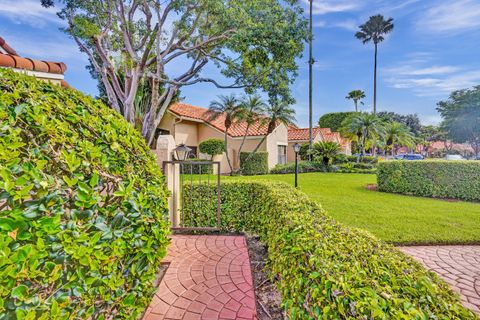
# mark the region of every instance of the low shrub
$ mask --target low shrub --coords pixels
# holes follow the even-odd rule
[[[360,162],[365,163],[377,164],[378,162],[378,157],[368,156],[364,156],[360,158]],[[353,155],[349,155],[351,156],[347,156],[347,161],[350,162],[357,162],[358,157]]]
[[[480,161],[453,161],[431,160],[423,160],[421,161],[386,161],[379,163],[377,176],[378,188],[380,191],[413,195],[428,197],[451,198],[474,201],[480,201]]]
[[[213,156],[222,154],[225,150],[225,143],[224,141],[220,139],[216,139],[212,138],[213,139],[208,139],[204,141],[202,141],[199,145],[199,151],[202,153],[210,155],[213,159]]]
[[[117,113],[97,100],[70,89],[65,89],[12,71],[0,69],[0,315],[0,319],[127,319],[139,318],[151,300],[155,290],[153,285],[161,260],[165,256],[169,232],[166,187],[155,158],[139,133]]]
[[[192,158],[191,158],[186,161],[183,162],[180,167],[180,172],[183,174],[212,174],[213,172],[213,166],[211,162],[204,159]],[[194,161],[198,162],[196,164],[188,163]]]
[[[302,161],[298,163],[298,169],[299,173],[316,172],[329,172],[328,167],[321,162],[316,162]],[[270,170],[270,174],[288,174],[295,173],[295,163],[289,163],[281,165],[279,164]]]
[[[268,152],[257,152],[250,157],[250,152],[241,152],[240,157],[240,163],[241,171],[243,175],[260,175],[268,173]],[[246,163],[246,158],[251,158]]]
[[[366,232],[341,225],[325,214],[321,207],[295,188],[283,183],[232,181],[222,183],[221,202],[221,218],[222,228],[227,231],[247,231],[257,233],[268,247],[269,271],[281,293],[287,319],[476,319],[475,315],[461,305],[458,298],[445,283],[434,274],[425,270],[422,266],[390,245],[383,243]],[[186,188],[189,197],[203,197],[210,196],[201,208],[195,208],[198,220],[191,222],[193,226],[214,225],[216,210],[216,187],[194,184]]]

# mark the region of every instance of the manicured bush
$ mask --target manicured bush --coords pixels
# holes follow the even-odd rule
[[[213,159],[213,156],[222,154],[225,150],[225,143],[224,141],[220,139],[216,139],[212,138],[213,139],[208,139],[204,141],[199,144],[199,151],[202,153],[210,155]]]
[[[316,162],[302,161],[298,163],[298,169],[299,173],[316,172],[329,172],[328,167],[321,162]],[[270,174],[288,174],[295,173],[295,163],[289,163],[281,165],[279,164],[270,170]]]
[[[268,152],[257,152],[251,156],[247,163],[246,160],[252,154],[249,152],[241,152],[240,157],[240,161],[241,171],[243,175],[259,175],[268,173]]]
[[[378,163],[378,171],[377,175],[378,189],[381,191],[414,195],[428,197],[451,198],[476,201],[480,201],[480,161],[453,161],[431,160],[423,160],[421,161],[386,161]]]
[[[378,157],[368,156],[363,156],[362,158],[361,156],[360,162],[366,163],[370,163],[374,164],[378,163]],[[347,156],[348,163],[349,162],[357,162],[358,157],[353,155],[349,155],[351,156]]]
[[[476,319],[475,315],[461,305],[458,298],[445,283],[434,274],[425,270],[422,266],[390,245],[383,243],[366,232],[341,225],[326,215],[318,204],[308,199],[306,195],[286,184],[280,183],[236,181],[222,183],[222,202],[221,223],[225,231],[247,231],[259,234],[268,249],[269,270],[280,291],[287,319]],[[201,207],[196,207],[197,219],[192,225],[214,225],[216,210],[216,187],[198,184],[187,187],[188,197],[210,197]]]
[[[163,179],[155,158],[139,133],[118,114],[100,102],[75,90],[66,89],[14,72],[0,69],[0,303],[0,319],[71,319],[138,318],[148,305],[155,290],[153,283],[168,244],[167,195]]]

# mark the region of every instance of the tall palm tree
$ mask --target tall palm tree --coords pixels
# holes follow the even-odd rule
[[[355,37],[362,41],[363,44],[369,43],[371,40],[374,44],[375,49],[374,60],[374,114],[376,114],[377,80],[377,60],[378,44],[384,40],[384,36],[392,31],[394,27],[393,18],[385,19],[382,15],[378,14],[370,17],[368,21],[360,26],[360,30],[355,35]]]
[[[364,91],[360,90],[351,90],[345,98],[354,101],[355,109],[356,112],[358,112],[358,105],[359,101],[362,105],[364,104],[361,100],[365,98],[366,97]]]
[[[208,112],[209,116],[208,115],[209,122],[218,119],[222,114],[225,118],[224,119],[225,132],[224,133],[225,151],[228,164],[231,172],[233,171],[228,151],[228,131],[233,123],[241,119],[243,112],[244,114],[243,106],[235,96],[232,94],[229,96],[220,95],[218,100],[211,102]]]
[[[283,123],[287,126],[291,124],[296,122],[295,115],[295,110],[290,107],[287,103],[281,103],[283,102],[267,107],[265,114],[267,115],[263,122],[267,125],[267,131],[265,135],[245,161],[247,162],[258,150],[263,143],[266,139],[268,135],[272,133],[279,123]]]
[[[266,103],[262,99],[259,95],[252,95],[254,96],[249,96],[243,99],[242,104],[243,113],[241,116],[241,120],[245,121],[246,125],[246,128],[238,153],[240,155],[250,128],[254,123],[260,120],[264,113],[267,107]]]
[[[381,119],[372,113],[357,113],[345,119],[342,125],[341,131],[345,136],[357,138],[356,139],[360,149],[360,157],[363,157],[366,147],[368,141],[373,138],[377,139],[376,138],[383,135],[383,127]]]
[[[387,122],[384,127],[384,140],[387,151],[389,148],[393,157],[395,154],[395,146],[399,145],[404,146],[410,147],[410,146],[414,145],[415,141],[414,136],[406,126],[401,123],[397,122]]]

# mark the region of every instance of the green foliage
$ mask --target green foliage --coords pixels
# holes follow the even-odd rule
[[[150,301],[155,289],[152,284],[168,244],[167,203],[167,191],[155,158],[138,132],[119,115],[101,103],[75,90],[65,89],[12,71],[0,70],[0,253],[0,319],[58,319],[87,318],[103,319],[108,315],[117,318],[138,318]]]
[[[194,158],[190,158],[185,161],[181,164],[180,171],[183,174],[212,174],[213,172],[213,167],[211,162],[203,159]],[[193,164],[188,162],[193,162],[191,161],[201,162],[203,163],[199,163]]]
[[[384,122],[397,122],[402,124],[408,127],[409,131],[416,135],[420,133],[422,129],[422,124],[421,126],[420,120],[417,114],[408,114],[404,115],[393,112],[383,111],[377,113],[377,116],[381,118]]]
[[[213,139],[208,139],[204,141],[199,144],[199,149],[201,153],[207,154],[213,157],[213,156],[222,154],[225,150],[225,143],[224,141],[220,139],[216,139],[212,138]]]
[[[298,173],[317,172],[328,172],[328,168],[321,162],[302,161],[298,163]],[[278,164],[273,168],[270,171],[271,174],[284,174],[295,173],[295,163],[289,163],[285,164]]]
[[[396,193],[401,193],[427,197],[450,198],[476,201],[480,201],[480,162],[476,161],[459,161],[423,160],[421,161],[387,161],[379,163],[378,168],[378,187],[380,191]]]
[[[447,101],[442,101],[438,103],[437,111],[441,114],[443,120],[441,127],[447,134],[450,139],[456,142],[468,142],[474,150],[477,156],[480,151],[480,127],[478,124],[480,120],[480,86],[477,86],[469,90],[461,90],[453,92]]]
[[[339,131],[342,126],[342,122],[348,117],[356,113],[357,112],[337,112],[333,113],[327,113],[321,116],[319,120],[318,124],[320,128],[330,128],[332,132],[333,131]]]
[[[242,174],[247,175],[251,175],[268,174],[268,152],[257,152],[253,153],[247,152],[241,152],[240,157],[240,166]]]
[[[363,156],[362,158],[361,156],[360,162],[364,163],[368,163],[377,164],[378,162],[378,157],[368,156]],[[358,157],[357,156],[349,155],[351,156],[347,156],[348,163],[349,162],[357,162]]]
[[[378,240],[366,232],[339,224],[327,215],[317,203],[312,201],[303,193],[284,183],[241,181],[230,181],[222,184],[222,229],[229,231],[247,231],[257,233],[268,247],[269,270],[281,293],[287,319],[429,319],[433,315],[439,319],[477,319],[474,314],[462,306],[458,298],[445,283],[432,273],[428,272],[419,264],[393,247]],[[216,204],[215,187],[198,184],[190,186],[189,197],[211,195],[209,202],[205,202],[202,208],[195,209],[206,218],[214,219]]]
[[[330,165],[335,158],[337,156],[341,149],[340,145],[338,143],[329,141],[321,141],[323,142],[318,142],[313,145],[314,151],[314,159],[318,161],[322,161],[326,166]]]

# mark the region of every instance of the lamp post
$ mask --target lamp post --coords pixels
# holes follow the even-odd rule
[[[295,154],[295,188],[299,187],[298,186],[298,154],[300,150],[300,144],[296,143],[293,146],[293,147]]]
[[[188,147],[184,144],[181,144],[174,149],[173,150],[175,158],[178,161],[185,161],[187,158],[189,154],[189,153],[192,149]]]

